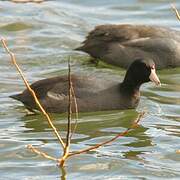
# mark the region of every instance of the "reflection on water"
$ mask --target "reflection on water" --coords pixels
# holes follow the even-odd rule
[[[175,151],[180,149],[179,142],[180,100],[180,68],[162,70],[158,72],[162,83],[162,87],[153,87],[152,84],[147,84],[142,87],[142,96],[140,104],[137,110],[84,113],[81,114],[78,122],[78,127],[72,141],[71,149],[76,150],[88,147],[108,139],[129,127],[130,125],[137,116],[137,111],[147,110],[147,114],[140,123],[139,127],[131,132],[125,137],[120,138],[116,141],[91,152],[70,158],[67,162],[65,169],[59,169],[54,162],[50,161],[30,152],[26,147],[27,144],[32,144],[37,146],[52,155],[58,157],[60,156],[60,148],[45,119],[40,115],[27,115],[23,106],[19,103],[9,98],[8,96],[22,90],[24,86],[14,67],[10,63],[9,56],[5,53],[3,48],[0,48],[0,119],[1,123],[0,130],[0,170],[1,178],[6,179],[82,179],[123,179],[179,179],[180,175],[179,170],[179,155]],[[73,72],[80,73],[92,76],[96,76],[110,80],[115,79],[121,81],[125,72],[123,69],[103,64],[97,66],[90,64],[88,55],[78,52],[72,50],[81,44],[80,43],[91,29],[96,25],[108,23],[122,23],[155,24],[179,29],[180,25],[176,19],[170,7],[168,0],[147,1],[141,0],[129,0],[121,2],[117,0],[108,1],[82,0],[64,0],[60,1],[45,1],[39,4],[32,3],[18,4],[7,1],[0,1],[0,34],[8,39],[8,46],[16,55],[19,64],[30,82],[45,78],[67,73],[67,60],[70,54],[73,60],[72,65]],[[63,138],[66,134],[66,114],[59,115],[53,114],[53,121],[62,134]],[[180,8],[180,1],[175,1],[178,8]]]

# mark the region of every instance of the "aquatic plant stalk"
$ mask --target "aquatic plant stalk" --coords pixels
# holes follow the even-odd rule
[[[70,83],[72,84],[71,89],[74,102],[75,110],[75,121],[74,125],[70,138],[71,139],[76,130],[77,126],[78,119],[79,117],[78,108],[77,101],[74,89],[73,84],[74,83]]]
[[[70,61],[70,57],[68,60],[68,94],[69,98],[68,111],[68,119],[67,128],[66,143],[65,145],[63,157],[61,159],[60,166],[64,166],[65,161],[68,156],[69,152],[71,137],[71,125],[72,109],[72,87],[71,72]]]
[[[59,161],[59,159],[53,157],[41,151],[29,144],[27,147],[29,149],[33,152],[44,157],[45,158],[56,161]]]
[[[92,150],[94,150],[102,146],[110,143],[114,141],[120,137],[122,137],[128,134],[132,129],[136,128],[139,122],[142,118],[144,116],[145,112],[143,112],[139,114],[137,118],[133,123],[131,127],[126,130],[125,131],[118,134],[116,136],[109,140],[103,142],[91,147],[81,150],[73,152],[70,152],[68,156],[68,157],[79,154],[84,153],[86,153]]]

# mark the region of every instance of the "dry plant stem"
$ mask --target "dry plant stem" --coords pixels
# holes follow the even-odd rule
[[[73,85],[73,83],[71,87],[73,99],[74,100],[75,112],[75,123],[71,134],[70,139],[72,139],[72,137],[75,132],[77,127],[77,123],[79,116],[78,112],[78,108],[76,96],[74,90]]]
[[[101,146],[108,144],[114,141],[120,137],[122,137],[129,133],[129,130],[130,132],[133,128],[137,127],[137,125],[143,116],[144,116],[145,112],[143,112],[139,114],[137,118],[132,125],[132,126],[125,131],[116,135],[116,136],[111,139],[98,144],[89,148],[73,152],[71,152],[68,154],[68,158],[69,157],[80,154],[85,153],[98,148]]]
[[[180,20],[180,15],[177,9],[174,4],[171,4],[171,6],[175,13],[178,20]]]
[[[142,114],[141,112],[133,123],[132,126],[123,132],[118,134],[114,137],[109,140],[103,142],[89,148],[88,148],[81,150],[73,152],[69,152],[69,148],[66,152],[61,159],[57,159],[53,157],[48,155],[45,153],[40,151],[33,147],[31,146],[33,145],[28,145],[28,148],[32,150],[34,152],[48,159],[49,159],[59,162],[60,166],[63,167],[66,159],[75,155],[76,155],[89,152],[89,151],[97,149],[102,146],[110,143],[114,141],[120,137],[122,137],[128,134],[133,128],[137,128],[137,125],[139,122],[143,117],[145,113],[146,112],[142,112]],[[179,151],[176,152],[179,153]]]
[[[35,101],[39,108],[46,118],[49,124],[53,130],[54,133],[58,139],[63,148],[65,148],[65,145],[62,139],[57,130],[53,124],[49,116],[44,109],[40,103],[35,93],[31,87],[30,86],[28,82],[23,74],[23,73],[19,67],[16,61],[14,53],[11,52],[7,46],[5,39],[1,39],[1,41],[3,45],[3,46],[9,55],[10,55],[12,62],[13,63],[20,74],[27,88],[32,95]]]
[[[66,178],[67,175],[66,168],[62,167],[60,168],[61,172],[61,178],[59,179],[63,180],[67,180],[67,176]]]
[[[68,94],[69,98],[68,115],[68,123],[67,132],[66,141],[66,145],[64,149],[64,152],[63,157],[59,160],[60,162],[60,166],[63,167],[66,159],[67,159],[69,155],[69,151],[71,142],[71,139],[75,131],[77,126],[78,114],[78,109],[77,102],[73,86],[71,76],[71,72],[70,59],[69,57],[68,64],[68,81],[69,85]],[[71,123],[72,119],[72,98],[73,96],[73,100],[75,108],[75,116],[76,116],[75,120],[75,124],[73,130],[71,130],[72,122]]]
[[[70,145],[71,137],[71,125],[72,109],[72,86],[71,71],[70,63],[70,59],[69,57],[68,64],[68,81],[69,85],[68,94],[69,98],[68,111],[68,121],[67,128],[66,143],[64,150],[64,153],[60,163],[60,166],[63,166],[66,159],[68,157]]]
[[[69,99],[68,114],[68,127],[67,132],[66,143],[66,147],[70,145],[70,140],[71,128],[71,124],[72,110],[72,89],[71,91],[72,87],[72,83],[71,74],[70,59],[68,61],[68,77],[69,89],[69,93],[68,97],[69,95]]]
[[[36,147],[35,149],[32,145],[28,145],[27,148],[31,150],[33,152],[44,157],[45,158],[56,161],[59,161],[59,159],[53,157],[48,155],[49,154],[43,153],[45,152],[39,151]]]

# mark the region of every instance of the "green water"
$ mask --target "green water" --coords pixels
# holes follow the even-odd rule
[[[68,160],[64,170],[57,167],[55,162],[43,158],[29,151],[26,147],[28,144],[32,144],[53,156],[60,157],[61,149],[57,141],[47,123],[41,115],[27,115],[22,104],[7,97],[24,89],[23,83],[10,61],[9,57],[1,46],[0,52],[0,151],[0,179],[20,180],[29,179],[34,180],[69,179],[104,180],[135,179],[180,179],[180,154],[175,152],[180,149],[179,129],[180,125],[180,68],[162,70],[158,72],[160,78],[162,83],[162,87],[156,87],[151,84],[147,84],[142,87],[142,95],[140,104],[136,110],[87,113],[80,114],[77,130],[72,140],[71,149],[76,150],[89,147],[112,137],[128,128],[140,112],[146,109],[147,113],[140,123],[139,127],[127,135],[110,144],[89,153],[73,157]],[[8,39],[8,46],[15,53],[17,60],[29,81],[32,82],[43,78],[50,77],[67,73],[67,60],[70,54],[72,58],[72,72],[79,73],[111,80],[115,78],[121,81],[125,72],[123,69],[110,66],[101,63],[98,67],[88,63],[88,55],[71,50],[78,46],[92,28],[96,25],[108,23],[122,23],[155,24],[179,29],[180,25],[172,11],[168,0],[121,0],[123,1],[115,0],[111,1],[103,0],[99,1],[89,0],[84,1],[80,0],[63,0],[59,1],[48,1],[38,4],[28,3],[22,4],[18,4],[7,1],[0,1],[0,35]],[[67,117],[65,113],[62,115],[53,115],[54,123],[64,138],[65,137]],[[176,0],[176,5],[180,8],[180,3]]]

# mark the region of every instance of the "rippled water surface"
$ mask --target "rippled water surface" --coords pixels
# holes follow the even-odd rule
[[[60,154],[60,148],[47,123],[41,115],[34,115],[28,116],[22,104],[9,98],[8,96],[23,90],[24,86],[22,81],[12,65],[8,56],[1,46],[0,51],[0,147],[0,179],[11,179],[15,180],[26,179],[70,179],[93,179],[97,180],[106,179],[112,180],[119,179],[180,179],[180,154],[176,152],[180,149],[179,127],[180,125],[180,68],[162,70],[158,72],[162,83],[162,87],[155,87],[151,84],[147,84],[142,87],[142,96],[140,104],[136,110],[89,113],[80,114],[78,126],[77,130],[73,138],[71,148],[74,150],[85,148],[108,139],[129,127],[131,123],[137,116],[138,112],[145,110],[148,112],[140,123],[140,126],[129,134],[112,143],[90,153],[76,156],[68,160],[64,171],[58,168],[54,162],[43,158],[29,151],[25,146],[31,144],[35,145],[52,155],[58,157]],[[112,1],[104,0],[61,0],[57,1],[47,1],[38,4],[32,3],[18,4],[7,1],[0,1],[0,35],[8,39],[8,46],[15,53],[16,57],[28,80],[31,82],[44,78],[67,73],[67,60],[70,54],[72,58],[72,71],[78,73],[87,74],[104,78],[120,78],[121,81],[125,71],[119,68],[111,67],[101,64],[97,67],[88,63],[88,55],[71,50],[77,47],[91,29],[96,25],[108,23],[126,23],[153,24],[171,27],[176,29],[180,29],[180,25],[171,9],[168,0],[110,0]],[[55,124],[64,137],[66,130],[66,114],[62,115],[53,115]],[[177,0],[176,5],[180,10],[180,2]]]

